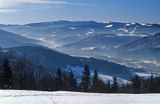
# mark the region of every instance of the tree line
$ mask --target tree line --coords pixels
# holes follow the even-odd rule
[[[75,76],[73,71],[67,72],[64,71],[60,68],[57,69],[55,73],[50,73],[46,71],[43,65],[36,65],[32,63],[24,58],[22,58],[15,62],[11,62],[11,59],[7,58],[6,58],[1,62],[0,67],[0,89],[8,89],[27,90],[31,90],[52,91],[60,91],[58,90],[65,91],[74,91],[85,92],[106,93],[159,93],[160,91],[160,77],[156,77],[152,74],[150,78],[145,79],[136,75],[132,78],[131,77],[130,83],[126,84],[120,85],[116,76],[114,76],[112,81],[108,80],[107,82],[103,81],[98,74],[97,70],[95,70],[92,76],[88,65],[84,65],[83,72],[81,77]]]

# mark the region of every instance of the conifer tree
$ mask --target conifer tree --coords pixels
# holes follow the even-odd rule
[[[92,79],[92,83],[91,90],[93,92],[100,92],[98,91],[99,89],[98,85],[99,87],[99,83],[98,74],[96,70],[95,69],[94,74]]]
[[[81,82],[81,91],[85,92],[89,92],[90,86],[90,71],[88,65],[85,65],[84,68],[82,77]]]
[[[110,80],[108,80],[107,85],[107,92],[110,93],[111,91],[111,84]]]
[[[12,72],[10,63],[8,59],[9,58],[5,58],[4,60],[2,72],[2,86],[4,89],[8,89],[13,87],[12,85],[13,83],[11,82],[13,82],[12,78],[13,80],[12,76]]]
[[[117,77],[115,75],[113,78],[112,91],[112,92],[117,93],[118,91],[118,89],[119,85],[118,87]]]
[[[69,73],[68,80],[68,90],[71,91],[76,91],[77,89],[77,82],[74,75],[72,71]]]
[[[137,75],[136,74],[134,78],[132,78],[132,82],[134,93],[140,93],[142,84],[141,82],[141,78]]]
[[[58,69],[55,76],[55,89],[58,90],[63,90],[63,81],[62,72],[60,68],[58,68]]]
[[[154,93],[153,92],[154,88],[154,79],[153,74],[152,72],[150,79],[150,92]]]

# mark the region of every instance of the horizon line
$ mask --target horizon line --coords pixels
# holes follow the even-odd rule
[[[160,25],[160,23],[151,22],[153,23],[149,22],[136,22],[122,21],[109,21],[111,20],[105,21],[91,20],[74,20],[60,19],[56,19],[58,20],[54,20],[42,21],[36,21],[38,22],[34,21],[36,22],[21,23],[0,23],[0,25],[25,25],[39,23],[43,23],[56,22],[60,21],[59,22],[61,21],[72,22],[91,22],[104,23],[110,23],[108,22],[117,23],[132,23],[145,24],[156,24]]]

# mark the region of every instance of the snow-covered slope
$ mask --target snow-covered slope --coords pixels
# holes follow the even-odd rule
[[[89,65],[90,68],[93,73],[93,70],[97,69],[100,74],[111,76],[116,76],[120,78],[127,79],[131,78],[133,75],[132,71],[138,71],[136,70],[131,70],[131,69],[121,65],[106,61],[92,58],[88,58],[74,57],[63,54],[52,50],[47,48],[34,46],[20,46],[22,47],[18,47],[6,49],[2,50],[0,54],[1,57],[5,56],[9,54],[9,56],[11,55],[14,60],[20,58],[20,57],[24,57],[36,64],[41,64],[49,71],[54,72],[60,67],[65,70],[66,69],[70,71],[73,67],[82,67],[86,64]],[[82,68],[80,69],[76,68],[75,70],[78,72],[82,71],[84,69]],[[79,74],[81,73],[76,73]],[[6,50],[8,51],[5,51]]]
[[[49,92],[33,91],[7,90],[0,90],[0,100],[1,104],[107,104],[105,103],[114,104],[159,104],[160,101],[159,96],[160,98],[160,94],[102,94],[88,93],[70,92],[61,91],[57,92]]]

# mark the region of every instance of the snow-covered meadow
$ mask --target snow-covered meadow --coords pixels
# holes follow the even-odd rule
[[[159,104],[160,102],[160,94],[101,94],[87,93],[69,92],[62,91],[56,92],[51,92],[33,91],[28,91],[4,90],[0,90],[0,104]]]

